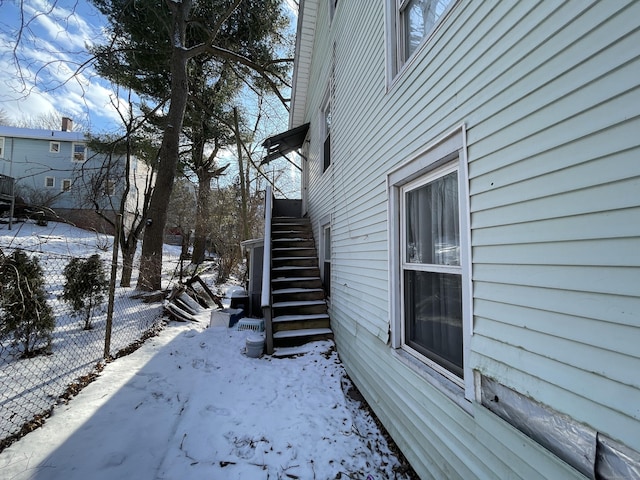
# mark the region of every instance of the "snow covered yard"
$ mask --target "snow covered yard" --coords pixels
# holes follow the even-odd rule
[[[410,478],[394,454],[367,411],[345,394],[350,384],[331,341],[311,344],[307,353],[291,358],[264,357],[257,359],[244,356],[246,335],[254,332],[217,327],[207,328],[208,322],[204,317],[200,323],[169,323],[158,336],[150,339],[138,350],[107,365],[98,378],[67,404],[59,405],[43,427],[33,432],[0,453],[0,477],[10,479],[214,479],[383,479]]]
[[[63,394],[69,385],[91,372],[104,355],[107,308],[106,301],[93,311],[92,329],[85,329],[81,320],[73,314],[73,309],[61,299],[65,279],[63,273],[65,267],[72,258],[85,258],[96,253],[109,263],[105,263],[105,271],[110,269],[112,237],[84,230],[58,222],[49,222],[47,226],[40,226],[33,222],[16,223],[11,231],[4,225],[0,225],[0,251],[7,256],[17,248],[23,249],[31,257],[37,259],[43,271],[46,300],[55,318],[55,328],[51,335],[51,350],[49,355],[38,355],[31,358],[22,358],[20,345],[13,345],[12,336],[0,337],[0,438],[7,438],[21,430],[22,426],[33,421],[49,410],[59,396]],[[114,354],[139,340],[144,333],[155,327],[162,312],[161,304],[148,303],[132,298],[136,288],[116,287],[114,295],[114,317],[111,334],[110,351]],[[168,269],[175,269],[178,256],[167,247],[166,263]]]

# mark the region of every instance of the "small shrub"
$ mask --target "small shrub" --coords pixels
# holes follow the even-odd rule
[[[84,323],[84,329],[88,330],[92,328],[92,319],[94,309],[104,301],[104,295],[108,287],[108,282],[99,256],[95,254],[86,259],[74,258],[68,263],[64,270],[65,282],[62,299],[71,305],[75,315],[81,316]]]
[[[52,334],[55,327],[55,320],[51,308],[46,301],[46,293],[44,289],[44,278],[42,269],[37,258],[29,258],[23,251],[15,250],[12,254],[0,261],[0,338],[12,338],[13,346],[21,346],[23,358],[49,352],[51,348]]]

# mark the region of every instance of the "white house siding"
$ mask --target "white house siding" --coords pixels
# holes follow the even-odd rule
[[[383,2],[339,2],[333,25],[329,27],[327,1],[306,2],[319,5],[305,119],[311,121],[309,153],[309,213],[313,221],[332,215],[332,279],[331,316],[340,355],[353,379],[422,478],[580,478],[578,473],[481,406],[470,402],[467,412],[434,387],[389,347],[389,272],[386,174],[462,123],[467,128],[471,222],[474,331],[470,366],[491,378],[639,451],[640,443],[640,205],[640,2],[552,2],[460,2],[414,61],[388,87],[385,66],[385,23]],[[329,80],[332,45],[336,44],[331,167],[322,175],[318,115]]]

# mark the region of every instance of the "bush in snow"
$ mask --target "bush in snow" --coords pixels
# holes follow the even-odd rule
[[[55,320],[51,308],[46,301],[46,294],[44,288],[44,278],[42,269],[37,258],[29,258],[23,251],[15,250],[11,255],[0,260],[0,339],[11,338],[14,346],[21,346],[23,357],[29,357],[50,351],[53,331],[55,327]]]
[[[99,255],[95,254],[86,259],[74,258],[68,263],[64,270],[65,282],[62,299],[71,305],[75,315],[82,316],[84,324],[84,329],[88,330],[92,328],[92,318],[94,308],[100,305],[104,300],[104,295],[108,287],[108,282]]]

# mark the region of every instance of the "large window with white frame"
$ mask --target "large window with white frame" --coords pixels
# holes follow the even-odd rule
[[[390,232],[390,295],[393,346],[419,360],[437,376],[462,388],[467,398],[473,398],[473,377],[464,364],[468,356],[471,331],[471,279],[468,192],[465,154],[463,144],[463,128],[461,127],[388,175]]]
[[[393,76],[401,70],[403,66],[426,41],[430,38],[457,0],[387,0],[387,32],[390,56],[389,61]]]
[[[459,378],[463,378],[462,291],[462,270],[460,264],[460,229],[457,161],[427,174],[401,188],[401,281],[403,344]]]
[[[83,162],[86,160],[87,150],[86,144],[82,143],[73,143],[73,154],[72,161],[77,162]]]

